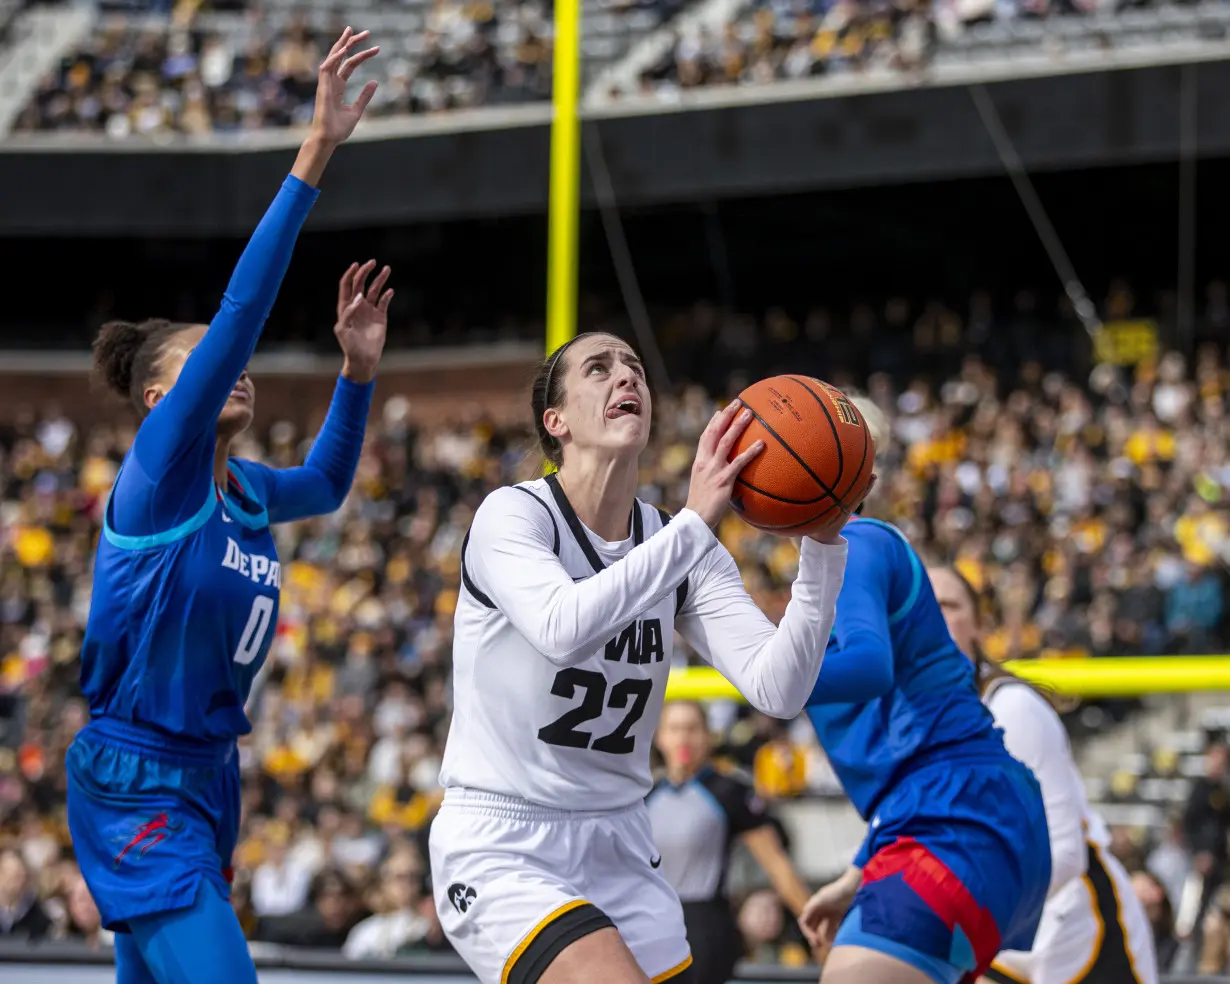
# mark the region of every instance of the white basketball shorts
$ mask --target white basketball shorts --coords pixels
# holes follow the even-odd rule
[[[1158,976],[1151,929],[1126,872],[1117,860],[1090,842],[1086,875],[1065,885],[1047,901],[1032,951],[1001,951],[985,977],[996,984],[1070,984],[1157,984]]]
[[[454,788],[447,791],[429,834],[430,861],[436,908],[448,939],[483,984],[533,984],[562,949],[586,935],[614,925],[646,975],[657,984],[683,973],[692,962],[679,898],[661,874],[645,807],[641,803],[616,811],[590,812],[558,811],[497,794]]]

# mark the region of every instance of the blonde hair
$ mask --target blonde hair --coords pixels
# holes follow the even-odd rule
[[[862,415],[866,422],[878,452],[885,449],[891,437],[891,428],[887,417],[881,409],[868,395],[857,392],[846,392],[848,397]]]
[[[855,391],[847,391],[846,395],[862,415],[875,445],[875,452],[877,457],[885,452],[891,439],[891,427],[887,416],[883,411],[868,395]],[[878,475],[877,485],[873,487],[863,503],[860,512],[865,516],[875,516],[877,504],[884,492],[884,475]],[[873,459],[873,471],[876,466]]]

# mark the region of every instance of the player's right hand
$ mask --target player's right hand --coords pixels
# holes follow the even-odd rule
[[[726,511],[736,479],[744,467],[765,449],[764,441],[757,441],[731,461],[730,455],[737,441],[752,419],[751,411],[744,410],[739,400],[734,400],[713,416],[700,437],[691,475],[688,499],[685,507],[698,513],[711,528],[715,527]]]
[[[379,46],[352,53],[353,49],[371,35],[369,31],[354,32],[348,25],[319,68],[314,112],[311,128],[314,135],[327,145],[336,146],[348,139],[377,89],[377,81],[368,81],[352,104],[347,104],[345,98],[347,83],[356,68],[379,53]]]
[[[852,868],[840,878],[824,886],[809,899],[799,917],[798,924],[805,938],[819,959],[823,959],[831,948],[838,929],[856,894],[861,881],[861,871]],[[852,877],[852,872],[857,872],[857,878]]]

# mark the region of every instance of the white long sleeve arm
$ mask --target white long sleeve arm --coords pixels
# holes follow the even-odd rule
[[[1050,840],[1052,857],[1052,872],[1049,895],[1086,872],[1088,859],[1084,822],[1087,800],[1082,781],[1073,759],[1068,736],[1057,714],[1040,694],[1024,684],[1010,683],[998,686],[987,702],[998,726],[1003,729],[1005,745],[1010,753],[1032,770],[1041,787]]]
[[[792,718],[802,711],[818,677],[835,616],[835,604],[843,582],[847,552],[845,541],[837,545],[825,545],[803,538],[798,575],[792,586],[791,598],[780,624],[775,627],[749,596],[733,557],[720,543],[713,548],[702,567],[689,580],[689,596],[675,625],[684,638],[761,712],[780,718]]]
[[[514,488],[502,488],[487,496],[475,515],[465,560],[473,581],[533,646],[560,667],[578,663],[678,586],[718,542],[702,518],[690,510],[682,510],[671,523],[604,570],[576,584],[553,551],[555,531],[547,512],[528,496]]]

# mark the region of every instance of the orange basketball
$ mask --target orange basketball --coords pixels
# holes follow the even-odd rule
[[[767,532],[795,536],[826,533],[840,528],[865,497],[872,479],[875,451],[873,439],[861,413],[843,393],[818,379],[784,374],[756,382],[739,394],[739,400],[755,415],[732,451],[732,458],[758,440],[765,441],[765,449],[739,474],[731,500],[733,509],[750,524]]]

